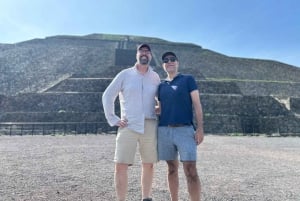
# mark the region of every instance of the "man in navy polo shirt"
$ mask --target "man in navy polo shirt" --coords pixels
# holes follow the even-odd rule
[[[172,52],[167,52],[162,55],[163,67],[168,77],[159,85],[158,92],[159,109],[158,142],[158,154],[159,160],[166,160],[168,167],[168,182],[171,199],[173,201],[178,201],[179,180],[178,175],[178,168],[179,164],[178,159],[178,155],[180,156],[180,160],[183,164],[184,171],[186,176],[189,195],[192,201],[199,201],[201,198],[201,186],[199,177],[197,171],[196,163],[197,157],[197,146],[204,140],[203,121],[203,114],[196,82],[193,76],[178,73],[179,62],[177,56]],[[193,112],[195,112],[196,121],[196,125],[193,124]]]

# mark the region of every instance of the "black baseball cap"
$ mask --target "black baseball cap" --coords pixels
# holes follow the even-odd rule
[[[176,54],[172,52],[166,52],[162,55],[162,59],[163,61],[166,56],[171,56],[169,55],[176,57],[177,58]]]
[[[147,48],[151,53],[151,49],[149,45],[144,43],[139,45],[138,44],[137,50],[139,50],[144,47],[145,48]]]

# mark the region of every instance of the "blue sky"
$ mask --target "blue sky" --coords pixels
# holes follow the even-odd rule
[[[175,42],[185,42],[197,44],[203,47],[229,56],[275,60],[300,67],[300,1],[296,0],[185,0],[181,1],[169,0],[53,0],[0,0],[0,43],[15,43],[36,38],[43,38],[56,35],[86,35],[94,33],[100,33],[143,36],[159,38]]]

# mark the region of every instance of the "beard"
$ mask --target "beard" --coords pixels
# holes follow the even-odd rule
[[[146,56],[141,56],[139,59],[139,63],[143,65],[149,64],[149,58]]]

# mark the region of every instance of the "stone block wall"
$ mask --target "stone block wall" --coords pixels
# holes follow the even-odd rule
[[[290,98],[290,105],[291,111],[297,114],[298,115],[300,115],[300,98]]]
[[[9,97],[4,101],[2,102],[1,107],[1,112],[46,112],[53,112],[53,111],[57,112],[61,111],[76,112],[103,112],[101,104],[101,99],[102,93],[27,93],[25,94],[21,94],[13,97]]]
[[[199,88],[205,89],[201,93],[201,101],[204,113],[204,127],[206,133],[217,134],[228,134],[241,133],[253,135],[260,134],[270,134],[279,133],[285,135],[296,135],[300,133],[299,120],[292,113],[299,110],[299,99],[295,98],[291,98],[291,110],[288,110],[285,105],[277,101],[274,97],[268,96],[246,96],[241,94],[235,82],[219,82],[202,80],[198,82]],[[107,125],[104,115],[101,100],[102,93],[112,79],[88,78],[69,78],[42,93],[25,93],[9,97],[1,96],[0,122],[100,122],[108,130],[116,130]],[[119,112],[119,103],[116,101],[116,111]],[[286,120],[287,116],[289,120]]]

